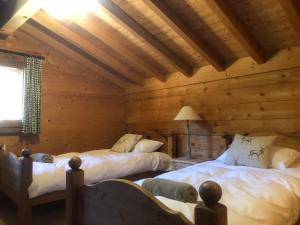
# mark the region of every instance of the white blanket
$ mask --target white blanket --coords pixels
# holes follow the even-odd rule
[[[216,161],[210,161],[192,166],[179,170],[171,172],[158,176],[158,177],[182,182],[186,182],[192,185],[198,190],[200,186],[204,181],[211,180],[221,184],[223,191],[223,195],[220,202],[224,204],[228,207],[228,225],[294,225],[298,218],[300,207],[300,169],[287,169],[283,171],[275,169],[264,169],[235,166],[228,166]],[[162,197],[156,197],[171,209],[182,212],[190,221],[194,222],[194,210],[195,204],[184,203]],[[141,185],[142,181],[136,182]]]
[[[157,152],[149,153],[116,153],[109,150],[96,150],[83,153],[76,153],[76,152],[55,156],[54,162],[53,164],[34,162],[33,165],[33,181],[28,190],[30,198],[32,198],[46,193],[66,189],[66,171],[70,169],[68,162],[72,156],[79,156],[82,160],[82,164],[81,168],[85,171],[85,183],[88,184],[95,183],[107,179],[118,178],[147,171],[164,170],[169,167],[171,158],[166,154]]]

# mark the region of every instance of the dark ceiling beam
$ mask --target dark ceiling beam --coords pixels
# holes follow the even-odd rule
[[[69,29],[60,22],[54,19],[43,12],[39,12],[28,21],[34,20],[36,24],[37,23],[51,31],[59,36],[67,42],[68,42],[80,49],[82,51],[96,59],[99,65],[109,72],[118,76],[122,76],[129,80],[132,83],[139,85],[144,85],[144,79],[133,71],[128,68],[125,64],[120,62],[109,54],[101,49],[95,44],[84,38],[80,35],[76,33]]]
[[[12,34],[19,28],[30,18],[37,12],[41,9],[43,1],[41,0],[10,0],[6,1],[2,1],[0,4],[0,37],[1,39],[5,39],[7,37]]]
[[[124,44],[124,40],[121,34],[119,36],[112,38],[111,33],[109,32],[103,32],[103,29],[106,29],[103,21],[100,20],[93,15],[91,15],[84,18],[84,19],[80,18],[76,19],[76,17],[73,21],[84,30],[92,35],[102,41],[121,55],[130,61],[130,63],[142,71],[146,71],[146,73],[157,78],[159,80],[163,82],[166,81],[166,75],[162,73],[162,71],[157,68],[149,63],[147,59],[140,57],[136,50],[132,49],[129,50]]]
[[[226,1],[222,0],[204,0],[207,4],[226,27],[240,43],[245,49],[248,53],[256,62],[260,64],[265,63],[267,59],[262,49],[257,41],[248,30],[245,26],[237,17]]]
[[[132,34],[142,40],[149,46],[157,52],[162,56],[175,67],[179,71],[183,73],[184,75],[189,77],[193,75],[193,67],[186,62],[181,58],[173,52],[158,39],[143,27],[137,22],[128,15],[118,6],[109,0],[97,0],[98,2],[109,15],[117,22],[127,29]]]
[[[199,36],[199,35],[194,32],[191,27],[182,20],[167,4],[164,0],[146,0],[145,3],[162,19],[182,38],[190,45],[207,61],[213,66],[216,70],[221,71],[225,69],[225,65],[224,60],[220,56],[207,46],[204,42]]]
[[[127,83],[119,76],[113,71],[110,71],[109,68],[105,68],[106,65],[99,61],[97,59],[83,51],[79,48],[61,37],[55,33],[43,26],[31,19],[29,19],[27,23],[21,28],[22,31],[34,37],[40,41],[50,46],[59,52],[60,52],[81,65],[85,66],[85,67],[90,69],[103,78],[110,81],[115,84],[124,89],[127,87]]]
[[[300,1],[298,0],[279,0],[280,3],[283,8],[286,12],[286,15],[288,19],[292,25],[298,36],[299,38],[300,36]]]

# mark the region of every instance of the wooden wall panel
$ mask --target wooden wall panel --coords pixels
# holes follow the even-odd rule
[[[144,88],[132,86],[127,87],[126,104],[126,123],[129,128],[139,130],[155,129],[166,133],[175,132],[179,133],[179,142],[180,150],[184,149],[185,143],[185,127],[183,122],[173,120],[180,108],[185,105],[192,105],[205,120],[191,124],[193,150],[198,154],[204,154],[215,156],[221,153],[225,145],[222,135],[226,133],[230,134],[262,131],[277,132],[300,139],[300,47],[290,49],[279,52],[274,58],[265,64],[261,65],[254,64],[250,58],[241,59],[224,72],[216,72],[206,68],[199,70],[195,76],[188,79],[177,73],[171,75],[166,83],[159,83],[151,79],[147,80]]]
[[[81,151],[111,147],[118,137],[124,133],[124,102],[123,97],[124,91],[112,84],[104,81],[97,75],[88,69],[77,64],[61,53],[41,43],[22,32],[17,32],[14,36],[5,41],[0,41],[0,46],[3,47],[38,52],[46,56],[46,59],[43,64],[42,85],[42,113],[41,134],[38,141],[22,140],[19,136],[0,136],[0,143],[5,143],[8,149],[18,153],[23,146],[28,146],[35,152],[47,152],[56,154],[73,151]],[[22,62],[22,58],[9,55],[0,54],[0,63],[9,64],[13,62]]]

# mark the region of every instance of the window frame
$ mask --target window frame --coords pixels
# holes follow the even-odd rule
[[[8,135],[17,134],[21,133],[22,121],[23,120],[0,120],[0,135]]]

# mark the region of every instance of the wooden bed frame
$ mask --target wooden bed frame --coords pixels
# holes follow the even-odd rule
[[[93,185],[84,185],[84,171],[79,169],[81,164],[81,159],[77,157],[73,157],[69,162],[71,170],[67,171],[67,176],[66,221],[66,225],[193,225],[188,219],[179,212],[174,211],[168,208],[147,191],[139,186],[129,181],[123,180],[109,180]],[[216,183],[208,181],[201,185],[199,192],[204,202],[198,202],[195,208],[195,225],[227,225],[227,207],[217,202],[221,199],[222,193],[221,187]]]
[[[265,131],[267,132],[256,132],[252,133],[244,132],[246,133],[241,132],[241,134],[245,136],[249,136],[254,135],[254,136],[263,135],[277,135],[286,136],[283,134],[271,132]],[[283,144],[288,147],[290,148],[297,149],[297,148],[300,144],[300,142],[295,140],[292,141],[292,142],[285,140],[284,142],[282,139]],[[223,137],[225,140],[227,148],[231,145],[234,139],[235,134],[225,134]],[[295,225],[300,225],[300,211],[299,213],[299,217]]]
[[[148,192],[139,186],[125,180],[113,180],[105,181],[95,185],[84,185],[84,171],[80,170],[81,160],[77,157],[73,157],[69,163],[71,170],[67,171],[67,188],[66,211],[66,225],[157,225],[193,225],[180,213],[169,209]],[[205,203],[198,203],[195,209],[195,225],[227,225],[227,210],[225,206],[216,202],[222,197],[218,193],[218,188],[213,184],[208,188],[211,190],[204,192],[200,188],[199,192]],[[300,217],[295,224],[300,225]],[[227,142],[230,143],[230,137]]]
[[[33,161],[31,157],[31,151],[26,148],[22,150],[20,159],[14,153],[5,151],[2,144],[0,147],[0,196],[2,192],[5,195],[17,205],[18,211],[18,217],[20,225],[31,225],[31,215],[32,207],[38,205],[44,204],[56,201],[66,199],[66,191],[58,191],[52,192],[30,199],[29,196],[28,189],[32,182],[33,176],[32,170],[33,166]],[[146,172],[139,173],[124,177],[126,179],[133,181],[145,178],[153,177],[161,174],[164,171],[148,171]],[[166,148],[161,150],[164,152],[171,153],[175,152],[176,145],[174,143],[174,136],[173,134],[165,138]],[[151,138],[148,135],[147,138]]]

